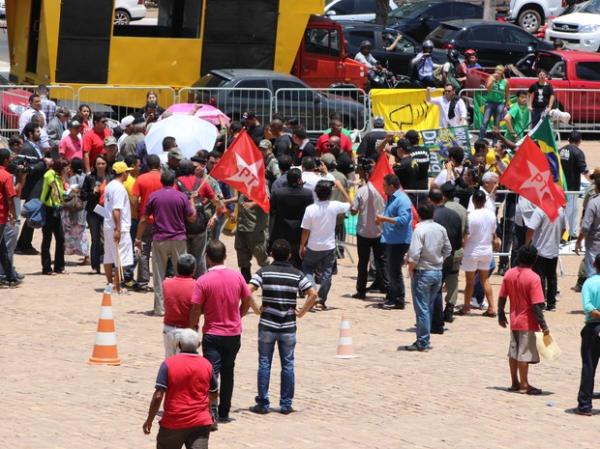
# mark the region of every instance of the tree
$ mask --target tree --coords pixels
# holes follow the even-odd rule
[[[376,8],[375,12],[376,14],[375,23],[382,25],[386,25],[389,11],[389,0],[376,0]]]

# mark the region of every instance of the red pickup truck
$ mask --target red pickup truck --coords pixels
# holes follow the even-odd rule
[[[558,50],[556,51],[542,51],[525,58],[514,65],[509,65],[507,70],[508,82],[511,90],[518,89],[527,90],[537,79],[537,74],[540,69],[545,69],[548,73],[550,83],[554,89],[558,108],[571,114],[573,123],[587,123],[600,122],[600,54],[566,50]],[[474,89],[483,87],[492,70],[470,69],[465,84],[466,89]]]

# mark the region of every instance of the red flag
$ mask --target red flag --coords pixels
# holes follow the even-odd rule
[[[500,183],[516,193],[522,196],[543,210],[552,222],[559,216],[559,208],[566,206],[566,201],[564,191],[554,183],[552,173],[547,159],[541,149],[528,135],[518,149],[515,156],[511,161],[506,170],[500,178]]]
[[[382,153],[377,162],[369,178],[369,182],[382,197],[387,202],[387,196],[383,190],[384,177],[389,174],[394,174],[394,172],[388,158],[387,154]],[[413,204],[412,209],[413,229],[419,221],[419,220],[417,211]],[[403,191],[402,187],[399,188]]]
[[[243,130],[224,153],[220,160],[211,171],[210,175],[214,178],[224,182],[245,195],[252,201],[256,203],[268,214],[270,205],[266,186],[265,167],[263,156],[245,130]]]

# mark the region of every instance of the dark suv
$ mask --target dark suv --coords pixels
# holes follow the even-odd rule
[[[341,114],[344,127],[351,129],[363,129],[367,118],[365,104],[340,95],[355,93],[348,90],[339,90],[319,91],[311,89],[308,85],[294,76],[267,70],[249,69],[220,69],[211,71],[196,83],[190,93],[196,97],[188,99],[214,105],[234,120],[240,120],[243,113],[247,111],[253,111],[266,122],[276,112],[287,118],[294,118],[310,132],[319,132],[329,127],[329,116],[335,112]]]
[[[509,23],[475,20],[457,20],[444,22],[426,37],[433,41],[435,48],[448,48],[453,47],[462,52],[468,49],[473,49],[477,51],[479,62],[482,66],[494,66],[498,64],[509,64],[517,62],[528,54],[536,50],[549,50],[553,48],[552,44],[539,40],[519,27]]]

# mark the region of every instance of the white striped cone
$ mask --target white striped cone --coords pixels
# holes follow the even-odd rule
[[[111,295],[113,286],[109,285],[104,289],[103,297],[93,353],[88,362],[93,364],[116,365],[120,365],[121,361],[118,356],[116,332],[112,310]]]
[[[336,358],[347,359],[356,357],[353,351],[353,343],[351,333],[351,329],[350,322],[343,317],[340,324],[340,333],[337,348]]]

